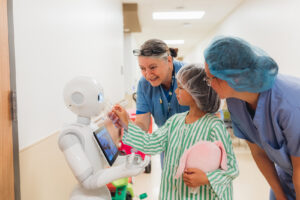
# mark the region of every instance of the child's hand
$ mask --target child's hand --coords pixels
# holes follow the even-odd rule
[[[190,187],[196,187],[204,185],[209,184],[209,181],[205,173],[199,169],[195,168],[190,168],[185,170],[183,176],[183,180],[186,185]]]
[[[114,117],[114,124],[117,126],[121,126],[123,128],[128,129],[129,117],[128,113],[126,111],[123,107],[119,105],[115,105],[112,110],[110,116]]]
[[[121,129],[123,128],[121,124],[121,122],[118,116],[112,111],[110,111],[107,115],[108,117],[112,122],[116,128]]]

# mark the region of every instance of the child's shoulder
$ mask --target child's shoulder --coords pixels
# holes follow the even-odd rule
[[[223,126],[225,125],[223,121],[224,120],[222,120],[214,114],[209,114],[211,113],[207,114],[208,121],[211,125],[216,126],[214,125],[219,125]]]
[[[221,135],[226,136],[226,138],[228,138],[230,137],[225,125],[225,123],[220,118],[213,114],[210,114],[207,116],[209,120],[206,121],[209,121],[208,128],[211,133],[211,134],[220,136]],[[215,135],[214,137],[216,137]]]

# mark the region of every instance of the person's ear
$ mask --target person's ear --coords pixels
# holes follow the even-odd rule
[[[167,59],[168,64],[169,67],[173,67],[173,60],[172,56],[168,56],[168,59],[167,57],[168,60]]]
[[[169,55],[168,58],[168,63],[172,63],[173,59],[172,60],[172,56]]]

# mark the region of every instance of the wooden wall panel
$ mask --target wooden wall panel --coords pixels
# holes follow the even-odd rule
[[[13,152],[12,129],[12,124],[10,115],[10,78],[9,55],[8,30],[7,9],[7,0],[0,0],[0,199],[7,200],[14,200],[14,179]]]

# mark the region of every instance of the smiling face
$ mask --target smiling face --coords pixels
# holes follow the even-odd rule
[[[179,81],[177,81],[177,87],[175,91],[177,99],[179,104],[185,106],[192,106],[190,105],[195,104],[195,102],[191,95],[183,88]]]
[[[210,80],[211,87],[214,89],[221,99],[229,98],[234,96],[234,89],[229,86],[227,82],[216,77],[211,74],[209,70],[208,65],[209,64],[205,63],[205,69],[206,75]]]
[[[151,57],[139,56],[138,59],[139,64],[142,74],[147,81],[154,87],[158,86],[162,84],[166,84],[171,80],[171,76],[173,67],[172,59],[169,55],[167,59],[161,58],[157,58]]]

